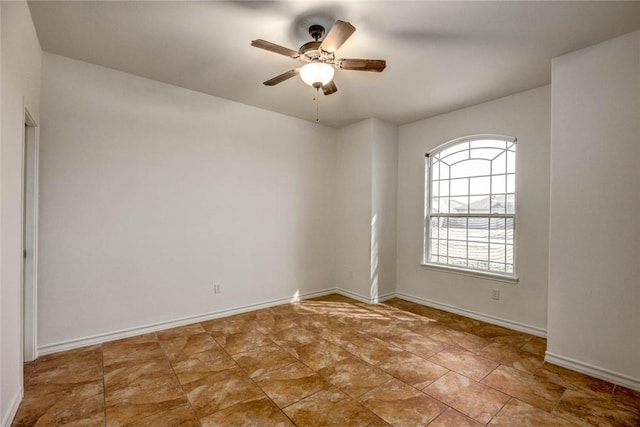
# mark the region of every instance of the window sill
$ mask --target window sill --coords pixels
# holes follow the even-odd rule
[[[519,282],[519,278],[516,276],[507,275],[496,273],[480,271],[437,264],[429,263],[421,263],[421,267],[425,269],[456,274],[473,277],[502,282],[516,284]]]

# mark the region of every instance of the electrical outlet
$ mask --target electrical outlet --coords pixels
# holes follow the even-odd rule
[[[353,279],[354,276],[353,271],[349,271],[349,275],[350,279]]]
[[[221,293],[221,288],[219,284],[214,284],[214,293],[217,294]]]
[[[492,292],[492,299],[495,300],[500,300],[500,290],[498,289],[493,289]]]

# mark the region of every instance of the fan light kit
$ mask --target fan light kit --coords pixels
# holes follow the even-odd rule
[[[302,66],[299,73],[302,80],[307,84],[317,89],[332,81],[336,70],[329,64],[321,62],[312,62]]]
[[[296,59],[303,65],[299,68],[294,68],[262,83],[268,86],[274,86],[297,75],[308,85],[315,88],[318,93],[321,87],[324,95],[329,95],[338,91],[333,79],[336,69],[341,70],[368,71],[381,72],[386,68],[386,61],[378,59],[335,59],[335,53],[355,31],[355,27],[349,23],[338,20],[332,27],[324,39],[320,40],[324,35],[325,29],[320,25],[313,25],[309,27],[309,34],[315,40],[304,44],[296,51],[261,39],[253,40],[250,45]]]

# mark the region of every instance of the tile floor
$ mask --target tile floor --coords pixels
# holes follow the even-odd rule
[[[337,295],[322,297],[46,356],[24,366],[26,392],[13,426],[83,425],[88,426],[208,426],[212,425],[299,426],[351,425],[368,426],[636,426],[640,425],[640,393],[543,362],[546,340],[398,299],[375,305],[368,305]]]

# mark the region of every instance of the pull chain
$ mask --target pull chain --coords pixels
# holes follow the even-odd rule
[[[316,122],[319,122],[319,89],[316,89]]]
[[[316,122],[319,122],[319,88],[316,88],[316,92],[313,97],[313,101],[317,102],[316,103]]]

